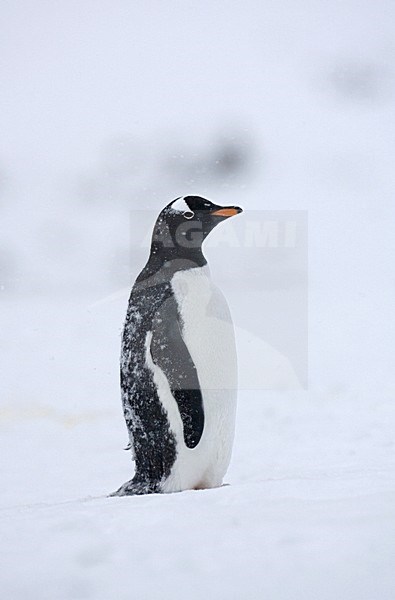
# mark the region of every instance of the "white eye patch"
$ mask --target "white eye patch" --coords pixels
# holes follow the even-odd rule
[[[190,208],[187,204],[184,199],[184,197],[177,199],[171,206],[171,209],[176,211],[179,212],[191,212]]]

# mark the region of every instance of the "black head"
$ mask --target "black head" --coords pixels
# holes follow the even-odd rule
[[[162,210],[158,218],[154,229],[153,242],[159,242],[165,252],[166,248],[174,250],[174,255],[182,256],[189,251],[199,250],[208,234],[220,223],[230,217],[242,212],[241,208],[233,206],[219,206],[199,196],[187,196],[175,199]]]
[[[176,199],[166,206],[159,215],[154,227],[149,261],[137,280],[139,281],[160,272],[164,278],[176,271],[205,265],[207,262],[202,253],[202,244],[211,231],[220,223],[230,217],[242,212],[241,207],[217,205],[199,196],[184,196]]]

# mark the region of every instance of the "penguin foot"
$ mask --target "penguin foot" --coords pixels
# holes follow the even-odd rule
[[[130,480],[124,484],[116,491],[110,494],[109,497],[119,496],[138,495],[144,495],[149,494],[160,493],[159,485],[155,483]]]

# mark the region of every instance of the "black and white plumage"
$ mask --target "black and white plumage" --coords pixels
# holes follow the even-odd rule
[[[155,224],[148,263],[138,277],[131,292],[122,339],[121,364],[121,387],[123,408],[136,467],[133,479],[125,483],[114,495],[126,495],[169,492],[220,486],[229,463],[234,434],[237,379],[237,366],[233,326],[226,301],[219,290],[212,283],[202,248],[203,241],[216,225],[227,218],[241,212],[239,207],[220,207],[199,196],[188,196],[174,200],[162,210]]]

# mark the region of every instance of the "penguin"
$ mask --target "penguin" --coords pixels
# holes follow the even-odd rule
[[[237,363],[234,330],[229,308],[223,294],[213,283],[202,247],[203,242],[214,228],[223,221],[243,211],[238,206],[220,206],[200,196],[185,196],[172,201],[160,213],[155,223],[148,262],[136,279],[130,295],[122,337],[120,379],[123,411],[129,436],[129,445],[135,465],[135,476],[110,495],[117,496],[176,492],[192,489],[207,489],[221,486],[230,461],[234,435],[237,386]]]

